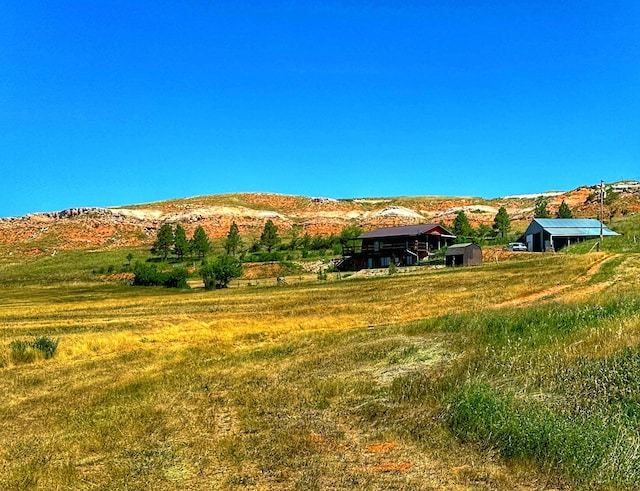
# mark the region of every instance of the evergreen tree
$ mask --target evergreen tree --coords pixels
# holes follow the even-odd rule
[[[165,223],[160,228],[158,231],[156,240],[153,244],[151,252],[155,255],[162,256],[164,260],[166,260],[172,248],[174,241],[174,236],[172,228],[169,224]]]
[[[241,245],[241,239],[239,234],[239,230],[237,225],[234,220],[231,225],[224,244],[225,249],[227,254],[235,256],[237,252]]]
[[[187,239],[185,230],[181,225],[177,225],[175,232],[174,241],[174,254],[181,259],[188,254],[190,248],[189,243]]]
[[[209,251],[211,247],[207,234],[201,226],[198,226],[194,232],[193,236],[190,242],[190,248],[192,252],[201,258],[205,256]]]
[[[511,228],[511,221],[509,216],[504,206],[501,206],[498,211],[494,219],[493,228],[503,239],[510,230]]]
[[[534,218],[550,218],[551,216],[548,209],[549,198],[545,196],[541,195],[536,198],[534,209]]]
[[[260,240],[261,245],[267,249],[267,252],[271,253],[274,248],[280,243],[280,238],[277,233],[278,227],[269,219],[265,224],[263,231],[261,235]]]
[[[564,200],[563,200],[556,214],[556,218],[572,218],[572,212],[568,205],[566,204]]]
[[[300,233],[302,229],[301,225],[296,224],[292,226],[291,233],[291,240],[290,240],[288,249],[293,251],[297,249],[300,238]]]
[[[458,236],[458,240],[463,240],[469,237],[473,234],[473,230],[467,217],[464,211],[460,210],[457,214],[453,222],[453,233]]]

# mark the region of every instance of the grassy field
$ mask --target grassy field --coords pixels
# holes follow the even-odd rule
[[[213,292],[134,287],[94,272],[105,265],[123,266],[128,251],[98,253],[60,252],[54,257],[16,258],[3,253],[0,257],[0,489],[372,489],[627,489],[640,487],[640,254],[613,249],[591,254],[523,254],[510,260],[466,269],[416,269],[390,276],[323,281],[312,278],[287,286],[246,286]],[[60,342],[55,356],[19,362],[11,348],[12,341],[31,342],[42,335]]]

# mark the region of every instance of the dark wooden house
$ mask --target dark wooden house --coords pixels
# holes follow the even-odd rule
[[[445,266],[467,266],[480,265],[482,262],[482,250],[478,245],[471,243],[465,243],[461,244],[457,244],[449,246],[445,254]]]
[[[387,267],[392,263],[400,266],[415,265],[419,261],[429,257],[433,252],[453,243],[456,237],[442,226],[435,224],[417,225],[383,228],[365,233],[343,245],[343,260],[340,269],[347,270],[355,270]]]

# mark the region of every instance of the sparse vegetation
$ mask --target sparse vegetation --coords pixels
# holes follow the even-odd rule
[[[41,336],[30,342],[19,339],[11,341],[8,346],[9,350],[9,357],[10,361],[16,364],[29,363],[34,361],[39,358],[46,359],[50,359],[55,355],[59,341],[51,339],[45,336]],[[7,365],[6,362],[0,365],[1,366]]]

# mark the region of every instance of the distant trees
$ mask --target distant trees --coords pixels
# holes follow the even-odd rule
[[[202,258],[210,251],[210,243],[207,235],[202,227],[197,227],[191,240],[187,239],[185,229],[180,225],[176,225],[175,233],[170,224],[165,223],[159,228],[156,238],[151,249],[151,253],[156,256],[160,256],[165,262],[168,258],[169,254],[173,254],[181,260],[190,253]]]
[[[506,234],[510,231],[511,227],[511,221],[505,207],[501,206],[498,211],[494,219],[493,224],[493,229],[496,233],[500,234],[501,238],[504,238]]]
[[[174,235],[172,227],[169,224],[165,223],[160,228],[158,231],[156,240],[153,244],[151,252],[155,255],[161,256],[165,261],[172,249],[174,242]]]
[[[572,218],[572,212],[571,210],[564,200],[563,200],[561,204],[556,213],[556,218]]]
[[[277,232],[278,228],[270,219],[265,223],[260,239],[260,243],[262,247],[266,248],[268,253],[271,253],[274,248],[279,244],[281,240]]]
[[[541,195],[536,198],[534,209],[534,218],[552,218],[548,209],[549,197]]]
[[[181,225],[177,225],[174,236],[174,244],[173,251],[175,255],[182,259],[188,254],[190,249],[189,242],[186,236],[186,233],[184,229]]]
[[[193,236],[190,242],[190,249],[193,254],[200,258],[204,258],[206,254],[210,251],[211,247],[208,236],[202,227],[198,226],[194,232]]]
[[[226,254],[235,256],[237,253],[241,245],[241,240],[237,224],[233,221],[231,225],[226,239],[224,243],[224,247],[226,251]]]
[[[464,239],[469,237],[473,235],[473,229],[470,224],[468,218],[463,210],[459,210],[457,213],[452,225],[453,233],[460,239]]]

